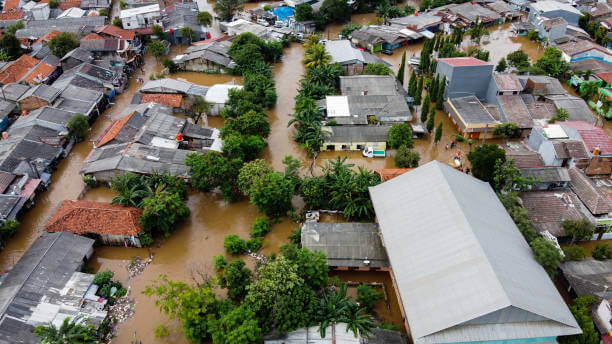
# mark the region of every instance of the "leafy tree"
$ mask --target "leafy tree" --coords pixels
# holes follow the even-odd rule
[[[22,20],[18,20],[16,23],[11,25],[7,27],[6,32],[7,33],[15,35],[17,30],[24,29],[25,27],[25,25],[23,21]]]
[[[557,108],[555,114],[548,122],[552,124],[558,121],[562,122],[568,120],[570,116],[569,112],[566,109],[562,108]]]
[[[6,241],[16,233],[20,224],[17,220],[12,219],[8,219],[3,222],[0,226],[0,248],[4,247]]]
[[[474,43],[479,44],[483,36],[487,35],[487,32],[484,26],[484,24],[480,18],[477,18],[477,23],[473,25],[465,32],[470,35],[471,39]]]
[[[389,144],[392,148],[398,148],[401,146],[405,146],[411,149],[414,145],[413,143],[412,132],[409,126],[403,122],[399,124],[394,124],[389,131],[389,136],[388,140]]]
[[[508,122],[506,123],[500,124],[496,126],[493,130],[494,135],[502,137],[517,138],[521,136],[521,130],[517,125],[516,123],[512,122]]]
[[[418,80],[417,86],[415,91],[414,100],[414,104],[416,105],[420,105],[421,103],[422,98],[423,86],[425,76],[423,75]]]
[[[504,164],[506,160],[506,152],[496,144],[485,144],[478,147],[467,155],[468,159],[472,166],[472,172],[475,177],[484,181],[489,182],[492,186],[494,182],[494,177],[495,165],[498,160],[501,160]]]
[[[252,135],[247,136],[243,135],[237,135],[230,135],[224,138],[223,153],[231,159],[237,159],[245,161],[249,161],[257,157],[266,145],[266,142],[260,136]]]
[[[224,268],[227,264],[227,261],[223,255],[224,254],[220,254],[218,255],[213,257],[213,261],[214,267],[217,272]]]
[[[243,239],[234,234],[224,236],[224,247],[227,253],[234,255],[241,254],[247,251],[247,242]]]
[[[193,40],[194,40],[196,36],[195,32],[192,28],[188,26],[183,26],[185,27],[180,28],[180,30],[182,37],[184,37],[188,38],[190,44]]]
[[[354,24],[351,23],[344,26],[340,32],[340,36],[341,35],[345,37],[349,37],[355,30],[357,30],[361,29],[362,25]]]
[[[264,113],[251,110],[235,118],[228,118],[221,130],[221,137],[225,139],[230,136],[234,135],[253,136],[268,137],[270,130],[270,125],[265,114]]]
[[[160,41],[154,41],[150,43],[149,43],[147,47],[147,50],[151,51],[152,55],[156,58],[156,60],[161,56],[166,55],[166,46]]]
[[[320,11],[321,13],[325,14],[329,22],[344,22],[349,21],[351,12],[346,0],[324,0],[321,6]]]
[[[206,101],[204,97],[200,96],[196,96],[192,99],[193,105],[192,103],[191,109],[193,113],[194,114],[190,116],[194,119],[194,123],[198,123],[201,117],[204,113],[207,113],[212,106],[212,104]]]
[[[549,75],[553,77],[558,78],[565,74],[570,68],[569,63],[563,59],[561,51],[554,47],[551,46],[546,48],[544,52],[544,56],[541,57],[536,61],[535,66],[541,69]]]
[[[436,109],[441,110],[443,109],[443,104],[445,91],[446,81],[446,77],[445,75],[438,86],[436,104]]]
[[[92,283],[97,285],[99,286],[103,286],[110,283],[113,276],[114,276],[114,272],[110,270],[105,270],[98,272],[94,277]]]
[[[82,114],[74,114],[70,119],[66,125],[70,136],[79,139],[81,139],[86,136],[89,130],[89,126],[88,117]]]
[[[193,186],[203,191],[210,191],[218,187],[221,189],[223,196],[226,201],[236,200],[240,196],[236,182],[240,168],[242,165],[242,160],[238,159],[230,159],[223,157],[219,152],[209,152],[206,154],[200,154],[192,153],[187,155],[186,165],[190,167],[191,173],[191,182]]]
[[[437,127],[435,132],[434,143],[436,144],[441,140],[443,127],[443,123],[444,122],[440,121]]]
[[[283,53],[283,43],[276,41],[272,41],[268,42],[264,42],[262,47],[264,59],[266,61],[274,63],[280,61]]]
[[[236,259],[227,264],[223,270],[223,272],[219,277],[220,286],[227,289],[227,297],[235,303],[239,303],[246,295],[246,287],[251,284],[252,280],[251,278],[252,272],[245,266],[245,262],[241,259]]]
[[[521,69],[529,66],[530,65],[529,61],[529,57],[524,51],[519,49],[509,54],[508,54],[506,59],[509,63],[512,66],[518,69]]]
[[[244,74],[244,86],[248,91],[253,93],[254,97],[266,108],[271,108],[275,104],[277,99],[277,95],[275,89],[275,84],[274,80],[264,75],[250,73],[249,71]]]
[[[262,237],[270,231],[270,223],[268,218],[264,216],[263,216],[256,218],[252,226],[252,230],[251,231],[250,236],[254,238],[258,237]]]
[[[263,265],[257,270],[255,281],[247,287],[247,294],[244,300],[243,304],[255,312],[261,328],[264,333],[269,332],[271,328],[275,328],[282,334],[310,324],[315,310],[316,299],[314,291],[307,286],[299,275],[297,265],[281,255],[276,260]]]
[[[46,326],[40,325],[34,330],[34,334],[40,339],[43,344],[69,344],[73,343],[92,344],[98,343],[93,325],[84,325],[79,323],[80,318],[75,318],[72,322],[70,317],[66,317],[59,329],[50,323]]]
[[[327,286],[329,282],[329,278],[328,274],[329,270],[326,259],[325,254],[320,251],[311,251],[307,248],[304,247],[300,248],[293,244],[285,244],[280,247],[281,254],[292,262],[297,265],[299,276],[303,279],[305,284],[314,290],[318,290]]]
[[[114,18],[112,22],[112,25],[120,28],[123,28],[122,20],[121,19],[117,17],[118,18]]]
[[[528,34],[527,36],[529,40],[535,41],[539,41],[540,37],[539,38],[539,33],[534,29],[532,29]]]
[[[208,12],[204,11],[200,12],[198,12],[197,17],[198,22],[202,25],[205,26],[209,26],[211,25],[213,20],[213,16]]]
[[[395,165],[399,168],[415,168],[419,166],[420,156],[418,152],[405,146],[400,146],[396,153],[394,157]]]
[[[14,34],[8,33],[3,35],[0,39],[0,51],[3,57],[3,60],[7,61],[14,60],[18,58],[22,55],[21,42],[16,38]]]
[[[237,185],[240,192],[246,196],[250,196],[253,186],[256,180],[275,171],[262,159],[257,159],[244,164],[240,169],[237,179]]]
[[[177,222],[190,216],[190,211],[181,196],[177,194],[170,194],[163,192],[159,192],[154,196],[144,200],[143,212],[140,218],[140,224],[146,232],[162,232],[167,238],[174,231],[174,227]]]
[[[164,58],[162,62],[162,65],[166,68],[167,68],[169,73],[173,73],[177,72],[178,68],[177,64],[172,60],[168,58]]]
[[[559,337],[560,344],[596,344],[600,343],[599,334],[596,329],[592,318],[591,317],[591,306],[598,301],[592,296],[590,294],[574,299],[574,304],[569,306],[571,312],[582,330],[582,334],[570,336],[565,336]]]
[[[529,217],[528,211],[524,208],[518,202],[518,198],[517,193],[513,191],[504,194],[498,193],[500,200],[515,223],[519,229],[521,233],[527,242],[530,243],[535,239],[539,237]]]
[[[569,247],[570,250],[576,241],[580,241],[585,240],[593,236],[595,229],[594,225],[586,219],[576,220],[565,219],[563,222],[563,227],[565,231],[566,235],[571,237],[571,241]]]
[[[585,252],[583,247],[579,246],[574,246],[565,250],[566,260],[576,261],[584,259],[586,257]]]
[[[250,193],[250,197],[251,203],[257,207],[259,212],[263,212],[270,217],[278,217],[286,214],[290,210],[292,209],[291,201],[294,191],[294,184],[282,174],[274,172],[275,173],[269,173],[260,178],[256,179]]]
[[[357,301],[361,307],[365,308],[367,312],[371,312],[373,309],[376,302],[382,298],[382,294],[369,285],[364,283],[358,286],[357,289],[358,296]]]
[[[58,0],[49,0],[49,4],[48,2],[49,8],[53,9],[58,7],[59,5],[59,4]]]
[[[514,159],[510,158],[507,162],[504,162],[500,159],[495,162],[492,187],[498,192],[508,192],[512,190],[517,190],[524,191],[529,189],[537,182],[533,177],[529,178],[525,178],[520,171],[514,164]]]
[[[592,251],[591,253],[592,257],[598,260],[611,259],[612,257],[612,245],[604,243],[598,243]]]
[[[211,328],[213,344],[229,344],[233,343],[250,344],[256,344],[261,342],[262,331],[260,327],[255,313],[248,307],[242,305],[238,307],[232,307],[229,311],[223,312],[218,320],[213,320]]]
[[[502,57],[496,67],[495,71],[501,73],[505,72],[507,68],[507,64],[506,59]]]
[[[427,93],[424,100],[421,110],[421,122],[424,123],[427,121],[428,114],[430,110],[430,104],[431,102],[430,95],[431,94]]]
[[[299,189],[299,194],[304,201],[307,209],[325,209],[328,204],[328,190],[327,185],[324,179],[316,177],[312,177],[310,178],[304,178],[301,182]]]
[[[552,277],[556,274],[556,270],[558,266],[562,259],[561,251],[551,242],[541,237],[539,237],[530,242],[530,244],[535,255],[535,259],[541,264],[551,277]]]
[[[403,85],[404,83],[405,74],[406,58],[406,51],[404,51],[401,62],[400,67],[398,71],[398,78],[401,84]]]
[[[595,82],[583,82],[580,86],[580,96],[586,101],[592,100],[597,94],[599,88],[599,84]]]
[[[367,64],[363,71],[363,74],[370,75],[393,75],[393,73],[390,68],[385,65],[384,63],[380,63],[376,62],[377,63],[371,63]]]
[[[160,40],[166,40],[168,39],[168,35],[166,34],[161,26],[157,25],[153,25],[152,28],[152,32],[153,36],[155,36]]]
[[[297,5],[295,8],[295,19],[298,21],[305,21],[312,20],[314,17],[314,11],[312,7],[309,3],[304,3]]]
[[[220,19],[224,21],[230,21],[233,17],[234,13],[243,9],[243,0],[220,0],[216,2],[214,9]]]

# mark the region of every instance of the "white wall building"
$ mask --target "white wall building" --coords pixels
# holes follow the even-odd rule
[[[158,4],[145,6],[123,10],[120,13],[120,17],[124,29],[133,29],[140,28],[151,27],[155,25],[162,25],[161,14],[160,9]]]

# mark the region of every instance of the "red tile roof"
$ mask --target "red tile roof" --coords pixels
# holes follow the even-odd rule
[[[133,115],[135,113],[133,112],[128,115],[120,119],[113,122],[106,132],[105,131],[96,143],[94,147],[100,147],[113,140],[119,133],[127,123]]]
[[[20,0],[6,0],[4,6],[3,11],[6,12],[13,11],[18,9],[20,4]]]
[[[33,57],[24,54],[16,60],[10,63],[11,64],[0,73],[0,83],[5,84],[16,82],[20,81],[25,74],[31,69],[39,63],[39,60]]]
[[[14,20],[21,19],[23,16],[24,12],[21,10],[16,10],[18,11],[14,11],[4,12],[0,13],[0,20]]]
[[[85,40],[100,39],[106,39],[100,35],[96,33],[90,33],[82,38],[81,41]]]
[[[612,71],[608,72],[604,72],[595,74],[601,79],[607,83],[610,84],[612,84]]]
[[[37,40],[34,44],[38,43],[47,42],[48,42],[54,37],[61,33],[60,31],[56,30],[52,30]]]
[[[76,7],[80,7],[81,3],[81,0],[70,0],[62,2],[59,3],[59,7],[61,10],[65,10]]]
[[[106,25],[96,29],[96,33],[100,34],[104,34],[115,37],[120,39],[129,40],[134,40],[135,36],[135,31],[127,30],[118,27],[113,25]]]
[[[596,187],[595,183],[582,172],[575,167],[571,167],[568,171],[571,179],[569,185],[570,187],[576,194],[593,215],[598,215],[612,212],[612,203],[610,200],[600,188]]]
[[[31,178],[27,180],[20,193],[20,196],[29,199],[38,187],[41,182],[41,179],[33,179]]]
[[[135,236],[143,231],[138,221],[142,211],[134,207],[125,207],[118,205],[112,205],[107,203],[78,200],[80,201],[65,200],[60,205],[55,212],[44,225],[43,230],[49,232],[68,232],[78,234],[84,234],[91,233],[129,236],[133,235]]]
[[[604,155],[612,154],[612,140],[608,136],[604,130],[600,128],[586,122],[580,121],[567,121],[562,124],[577,130],[585,144],[591,153],[597,148],[599,147],[601,154]]]
[[[180,107],[182,100],[182,94],[158,94],[152,93],[154,94],[143,94],[141,99],[141,103],[153,102],[157,103],[171,107]]]
[[[414,169],[410,168],[396,168],[394,169],[379,169],[375,170],[381,177],[381,181],[386,181],[392,179],[396,177],[412,170]]]
[[[41,62],[24,77],[23,80],[30,83],[35,84],[39,83],[53,72],[57,68],[44,62]]]
[[[441,61],[446,63],[452,66],[456,67],[471,66],[490,65],[490,64],[484,61],[477,59],[473,57],[457,57],[453,58],[441,58],[437,61]]]

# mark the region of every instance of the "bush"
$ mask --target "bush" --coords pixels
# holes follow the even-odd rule
[[[110,284],[104,284],[98,291],[98,295],[102,297],[107,298],[110,296],[110,291],[111,287]]]
[[[389,131],[389,139],[388,137],[389,144],[392,148],[396,149],[404,145],[409,148],[411,148],[414,146],[413,143],[412,132],[410,128],[407,124],[394,124]]]
[[[144,232],[139,235],[139,240],[142,247],[146,247],[152,245],[154,241],[154,240],[151,234],[146,232]]]
[[[178,68],[175,62],[172,60],[168,58],[164,58],[164,59],[162,62],[163,66],[168,69],[169,73],[174,73],[176,72]]]
[[[574,245],[569,249],[565,250],[566,259],[569,260],[580,260],[585,258],[586,257],[585,253],[584,248],[580,246]]]
[[[361,307],[365,308],[367,312],[371,312],[374,306],[378,300],[382,298],[382,293],[378,292],[374,288],[367,284],[362,284],[357,287],[357,291],[358,295],[357,300]]]
[[[77,139],[81,139],[86,136],[90,128],[89,124],[88,117],[82,114],[74,114],[70,119],[66,125],[70,136]]]
[[[265,236],[270,230],[270,223],[268,218],[264,216],[256,218],[252,226],[252,230],[250,234],[251,238],[257,238]]]
[[[288,240],[292,243],[296,245],[300,245],[301,243],[301,227],[298,228],[294,230],[291,230],[291,234],[288,236]]]
[[[496,126],[493,130],[493,134],[502,137],[515,138],[519,138],[521,135],[521,130],[517,125],[517,124],[513,122],[509,122],[507,123],[501,124]]]
[[[99,186],[99,184],[98,182],[93,176],[89,175],[84,175],[83,178],[83,182],[88,186],[94,188],[98,186]]]
[[[403,145],[399,148],[394,157],[396,167],[401,168],[417,168],[420,160],[420,156],[418,152]]]
[[[254,252],[256,252],[262,247],[261,238],[250,238],[246,243],[246,245],[249,251]]]
[[[125,288],[121,288],[119,289],[118,289],[115,295],[116,298],[119,298],[125,296],[127,293],[127,289]]]
[[[93,280],[93,284],[95,284],[99,286],[102,286],[110,283],[111,279],[114,275],[114,272],[110,270],[103,270],[105,271],[98,272],[95,276]]]
[[[595,246],[595,247],[592,252],[592,257],[598,260],[601,260],[608,259],[612,258],[612,245],[604,243],[600,243]]]
[[[216,271],[220,271],[222,269],[227,265],[227,261],[223,255],[221,254],[218,255],[213,257],[213,259],[214,267]]]
[[[245,253],[247,250],[247,242],[243,239],[234,234],[231,234],[224,237],[224,247],[229,254],[235,255]]]

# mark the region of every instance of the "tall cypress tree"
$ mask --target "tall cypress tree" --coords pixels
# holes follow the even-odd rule
[[[429,74],[430,74],[434,75],[432,74],[436,73],[437,65],[438,62],[437,59],[432,59],[432,61],[430,63],[430,69]]]
[[[416,77],[417,79],[416,74],[414,70],[413,69],[410,77],[409,82],[408,92],[409,96],[414,97],[415,92],[416,90],[417,82]]]
[[[436,77],[432,79],[432,86],[430,92],[432,101],[436,101],[438,92],[439,82],[439,78],[437,74]]]
[[[442,136],[443,123],[444,122],[440,121],[436,129],[434,140],[435,144],[436,144],[440,141]]]
[[[421,103],[423,87],[424,75],[419,78],[415,94],[414,99],[415,106],[416,105],[420,105]]]
[[[406,58],[406,51],[403,52],[405,53],[403,53],[400,67],[398,71],[398,78],[401,84],[403,85],[404,83]]]
[[[421,118],[420,118],[422,123],[426,123],[430,109],[430,95],[431,94],[427,93],[424,99],[424,101],[421,110]]]
[[[439,85],[438,94],[436,104],[436,108],[440,110],[444,109],[443,108],[444,95],[445,91],[446,76],[444,76]]]
[[[436,110],[433,106],[430,110],[429,117],[426,124],[427,129],[431,134],[435,124],[435,114]]]

